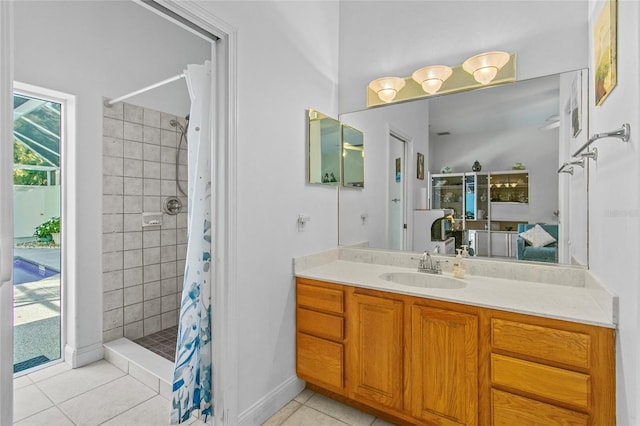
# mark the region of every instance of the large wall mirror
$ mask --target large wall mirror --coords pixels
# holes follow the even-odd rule
[[[339,120],[362,130],[367,140],[367,154],[364,158],[367,187],[360,191],[339,191],[339,245],[361,244],[374,248],[451,253],[451,238],[455,247],[471,243],[477,255],[503,260],[544,261],[548,263],[587,265],[587,200],[588,160],[583,167],[575,166],[572,174],[558,172],[559,167],[588,138],[587,119],[587,70],[579,70],[461,93],[441,96],[342,114]],[[531,252],[528,259],[519,249],[519,233],[538,223],[557,240],[547,248],[545,256]],[[420,171],[420,160],[424,161],[425,173]],[[419,241],[424,237],[429,241],[425,245]]]

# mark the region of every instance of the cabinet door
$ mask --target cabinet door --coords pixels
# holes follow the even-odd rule
[[[402,404],[403,350],[403,301],[360,294],[355,293],[352,298],[349,313],[349,360],[347,374],[351,398],[359,400],[369,400],[385,406],[401,410]]]
[[[489,256],[489,235],[488,231],[474,231],[474,248],[476,256]]]
[[[508,234],[504,232],[498,231],[492,231],[490,236],[491,240],[491,256],[502,257],[509,257],[509,246]]]
[[[412,306],[412,315],[411,371],[410,378],[412,415],[438,425],[476,425],[478,420],[478,350],[477,317],[474,315],[428,307]]]
[[[315,384],[322,384],[330,390],[340,393],[344,388],[344,348],[342,344],[334,342],[303,333],[297,333],[297,374],[303,379]]]

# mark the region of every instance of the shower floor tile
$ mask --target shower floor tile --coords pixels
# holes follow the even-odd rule
[[[176,326],[143,337],[133,341],[137,344],[173,362],[175,359],[176,344],[177,340],[178,327]]]

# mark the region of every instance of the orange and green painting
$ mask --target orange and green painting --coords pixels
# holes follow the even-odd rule
[[[595,102],[596,106],[601,104],[617,84],[617,0],[607,0],[594,26],[595,91]]]

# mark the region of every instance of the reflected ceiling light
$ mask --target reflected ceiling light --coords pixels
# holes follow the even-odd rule
[[[402,78],[394,77],[383,77],[372,81],[369,84],[369,88],[375,92],[380,99],[384,102],[391,102],[395,98],[397,93],[405,86],[405,82]]]
[[[412,79],[421,85],[422,89],[429,94],[433,94],[439,91],[442,85],[452,74],[452,68],[444,65],[436,65],[432,66],[428,66],[417,70],[412,74]]]
[[[475,80],[482,84],[488,84],[494,79],[501,68],[508,63],[510,56],[508,53],[500,51],[495,51],[478,54],[468,59],[462,65],[464,70],[473,76]]]

